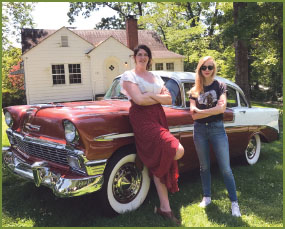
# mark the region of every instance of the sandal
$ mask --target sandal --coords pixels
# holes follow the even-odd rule
[[[138,155],[136,155],[135,162],[136,167],[141,171],[143,171],[144,165]]]
[[[171,219],[170,220],[178,225],[182,224],[181,223],[180,220],[177,219],[174,215],[172,211],[168,212],[161,211],[161,209],[156,207],[155,205],[154,212],[156,214],[158,214],[167,219]]]

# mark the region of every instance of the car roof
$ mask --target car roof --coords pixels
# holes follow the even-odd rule
[[[154,74],[161,76],[161,77],[174,78],[178,81],[195,81],[195,73],[193,72],[180,72],[162,71],[150,71]],[[218,76],[216,76],[215,79],[217,79],[219,81],[226,83],[226,84],[236,88],[240,90],[242,93],[242,89],[235,83],[225,78]],[[118,78],[122,76],[120,74],[119,76],[115,78]]]
[[[195,81],[195,73],[193,72],[177,72],[159,71],[151,71],[152,73],[157,74],[162,77],[175,78],[180,81],[187,81],[192,80],[190,81]],[[241,90],[242,92],[242,89],[235,83],[225,78],[218,76],[216,76],[215,79],[217,79],[217,80],[225,83]]]

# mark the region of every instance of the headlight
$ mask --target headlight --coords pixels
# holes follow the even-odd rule
[[[7,125],[7,126],[11,127],[13,124],[13,119],[11,114],[7,111],[6,113],[5,111],[5,121]]]
[[[73,123],[67,120],[65,120],[64,123],[65,135],[65,139],[66,137],[67,142],[72,143],[76,143],[78,141],[79,137],[78,133],[76,129],[76,128]]]

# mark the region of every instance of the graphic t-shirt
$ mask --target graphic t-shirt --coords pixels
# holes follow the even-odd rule
[[[216,106],[219,99],[222,94],[226,93],[226,85],[223,83],[216,80],[214,80],[212,84],[207,86],[204,86],[204,92],[199,95],[198,98],[194,98],[191,94],[189,98],[195,100],[197,108],[202,110],[204,109],[208,109]],[[194,120],[200,123],[203,123],[216,121],[223,120],[223,113],[216,115],[214,115],[201,119]]]

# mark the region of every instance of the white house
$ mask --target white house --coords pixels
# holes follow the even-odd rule
[[[28,104],[86,100],[93,100],[97,94],[104,94],[111,84],[114,78],[125,71],[134,68],[133,53],[133,48],[138,44],[145,44],[149,46],[153,53],[152,70],[183,71],[183,56],[170,51],[166,48],[157,34],[153,31],[137,30],[137,20],[132,18],[127,20],[126,30],[75,30],[64,27],[58,30],[28,29],[22,29],[22,58],[24,65],[25,82],[27,101]]]

